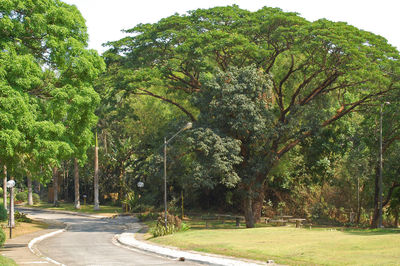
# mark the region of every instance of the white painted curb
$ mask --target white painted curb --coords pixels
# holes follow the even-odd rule
[[[175,249],[158,246],[145,243],[141,241],[136,240],[134,233],[123,233],[115,236],[116,240],[122,244],[144,251],[175,259],[184,258],[191,261],[198,262],[204,264],[218,265],[225,266],[253,266],[268,265],[264,263],[256,263],[237,260],[233,258],[231,259],[229,258],[219,257],[215,255],[211,256],[205,254],[201,254],[192,252],[183,251]]]
[[[37,256],[38,256],[46,260],[47,261],[57,265],[64,266],[66,266],[65,265],[54,260],[50,258],[43,256],[37,248],[36,250],[33,246],[37,243],[47,238],[51,237],[60,233],[65,232],[65,229],[62,229],[37,237],[33,239],[28,243],[28,247],[31,252]]]

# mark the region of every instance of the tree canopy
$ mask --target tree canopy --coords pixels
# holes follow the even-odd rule
[[[260,212],[260,203],[272,169],[277,166],[284,155],[307,138],[317,136],[322,129],[328,127],[341,118],[378,99],[383,95],[399,88],[399,52],[383,38],[372,33],[360,30],[343,22],[332,22],[325,19],[310,22],[294,13],[288,13],[276,8],[266,7],[254,12],[241,9],[237,6],[193,10],[184,15],[173,15],[153,24],[140,24],[126,32],[132,35],[110,44],[112,48],[105,54],[107,62],[129,71],[130,75],[125,77],[125,90],[132,93],[145,93],[156,96],[155,88],[165,88],[176,105],[197,125],[205,130],[201,135],[197,129],[197,136],[204,139],[206,134],[209,144],[216,133],[227,148],[234,143],[222,139],[228,137],[240,142],[240,159],[223,157],[233,165],[241,161],[241,171],[236,178],[227,167],[224,177],[235,181],[239,180],[247,194],[246,213],[247,225],[252,227]],[[201,114],[193,113],[186,104],[180,104],[176,95],[186,95]],[[258,82],[258,75],[265,75],[264,81],[270,85],[264,88]],[[224,73],[216,80],[210,88],[209,81],[216,73]],[[208,129],[212,130],[212,134],[206,133]],[[225,162],[219,161],[222,168]]]
[[[94,50],[87,50],[88,37],[84,20],[77,8],[56,0],[23,1],[19,0],[6,0],[0,2],[0,98],[1,119],[0,132],[1,136],[0,145],[2,150],[0,159],[1,163],[9,165],[16,163],[27,171],[38,173],[43,172],[49,172],[49,166],[57,166],[60,160],[74,155],[84,160],[86,155],[86,151],[91,140],[91,129],[96,121],[94,111],[99,102],[99,98],[93,87],[94,79],[104,70],[104,62]]]

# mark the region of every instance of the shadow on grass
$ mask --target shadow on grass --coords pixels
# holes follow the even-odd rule
[[[89,213],[94,214],[99,213],[97,214],[106,213],[121,213],[123,212],[121,207],[117,206],[113,206],[103,205],[100,206],[100,210],[95,210],[93,209],[93,205],[88,204],[86,205],[82,204],[80,209],[75,209],[74,205],[73,203],[69,203],[59,202],[59,206],[55,207],[52,203],[47,203],[41,202],[40,204],[32,206],[38,208],[43,209],[56,210],[69,211],[81,213]]]
[[[182,221],[185,223],[189,225],[192,230],[216,230],[220,229],[221,230],[225,230],[230,229],[228,230],[240,229],[244,229],[246,225],[242,224],[241,223],[239,227],[237,227],[235,222],[226,222],[222,223],[221,221],[217,221],[207,222],[207,228],[205,221],[193,220],[191,221]]]
[[[343,230],[343,234],[344,233],[352,235],[366,236],[385,235],[396,234],[400,234],[400,229],[390,228],[386,229],[351,229]]]

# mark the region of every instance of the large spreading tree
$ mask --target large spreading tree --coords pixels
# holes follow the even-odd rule
[[[174,15],[153,24],[141,24],[126,32],[133,35],[114,43],[107,55],[108,62],[118,64],[130,74],[125,77],[126,91],[150,95],[172,103],[183,111],[193,121],[197,120],[196,115],[178,101],[155,95],[156,88],[164,88],[175,94],[184,95],[189,98],[201,98],[203,102],[198,125],[223,139],[239,141],[241,161],[232,160],[239,170],[229,174],[245,193],[244,207],[247,227],[252,227],[259,216],[265,189],[268,184],[271,171],[287,153],[305,139],[313,136],[336,121],[350,114],[361,106],[375,101],[387,92],[400,88],[396,78],[399,74],[399,52],[380,36],[358,29],[343,22],[332,22],[325,19],[310,22],[293,13],[287,13],[275,8],[263,8],[253,13],[235,6],[193,10],[186,15]],[[227,73],[210,83],[206,83],[218,72]],[[266,87],[260,85],[263,80],[271,85]],[[228,145],[232,145],[232,141],[225,141]]]

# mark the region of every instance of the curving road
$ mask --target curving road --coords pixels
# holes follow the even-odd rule
[[[35,247],[45,256],[61,264],[68,265],[108,265],[106,266],[118,265],[199,265],[188,261],[182,262],[139,251],[126,248],[115,244],[114,235],[129,231],[139,227],[136,218],[128,216],[120,216],[114,219],[86,217],[68,214],[55,213],[51,213],[39,210],[23,209],[22,211],[35,219],[51,220],[65,223],[68,226],[66,231],[40,241]]]

